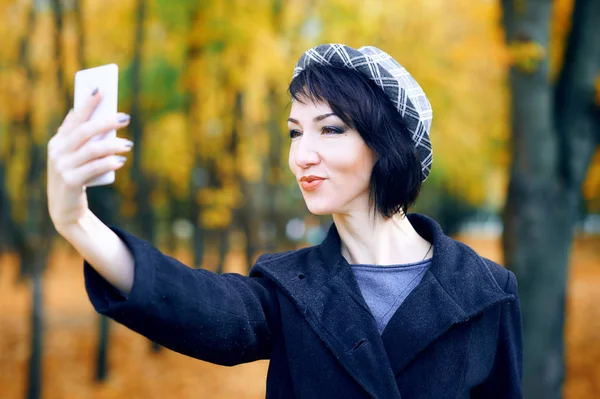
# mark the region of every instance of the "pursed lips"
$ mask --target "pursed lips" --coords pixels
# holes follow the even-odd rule
[[[312,175],[308,176],[304,176],[300,178],[300,185],[304,191],[312,191],[319,187],[323,182],[325,179],[321,177]]]

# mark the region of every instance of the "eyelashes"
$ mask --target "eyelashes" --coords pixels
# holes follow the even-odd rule
[[[345,132],[345,129],[340,127],[334,126],[325,126],[322,128],[322,132],[328,134],[341,134]]]
[[[324,126],[320,131],[324,134],[335,134],[333,135],[341,134],[345,133],[346,129],[342,128],[343,127],[331,126]],[[289,131],[290,138],[294,138],[298,137],[302,134],[301,130],[293,129]]]

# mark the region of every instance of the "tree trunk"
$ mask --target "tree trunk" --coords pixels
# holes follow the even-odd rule
[[[82,8],[82,0],[73,0],[73,6],[75,25],[75,30],[77,33],[77,39],[78,37],[76,55],[78,62],[79,69],[83,69],[87,68],[87,63],[85,57],[85,43],[86,33],[83,21]]]
[[[174,189],[170,183],[166,181],[165,187],[166,187],[168,203],[168,211],[166,224],[167,228],[167,250],[171,256],[176,256],[177,246],[177,237],[172,228],[173,222],[177,219],[179,215],[177,210],[180,205],[178,200],[175,197]]]
[[[61,93],[64,104],[62,105],[65,107],[70,107],[73,101],[70,91],[65,83],[64,72],[62,67],[65,63],[64,56],[64,51],[62,43],[62,36],[64,23],[63,16],[63,8],[60,0],[51,0],[51,4],[54,17],[55,26],[54,39],[55,61],[57,64],[56,72],[57,86]]]
[[[193,268],[201,268],[203,263],[205,247],[204,239],[205,237],[205,231],[200,221],[201,209],[200,205],[195,200],[193,197],[191,205],[192,210],[191,213],[193,225],[193,238],[192,242],[193,248]]]
[[[224,271],[224,265],[227,253],[229,252],[230,245],[229,238],[230,229],[227,226],[218,232],[219,249],[218,254],[218,259],[216,271],[217,274],[222,274]]]
[[[510,180],[505,208],[503,242],[506,267],[515,272],[518,280],[523,322],[523,340],[524,358],[523,393],[525,398],[560,398],[564,374],[564,316],[568,262],[581,192],[581,185],[597,142],[591,122],[593,113],[593,79],[582,70],[597,68],[600,49],[594,30],[599,23],[600,11],[596,0],[576,0],[573,31],[568,42],[567,58],[556,90],[551,86],[548,76],[548,59],[544,52],[538,59],[534,54],[528,59],[517,59],[510,71],[512,127]],[[505,0],[503,6],[507,41],[510,47],[547,49],[549,44],[549,30],[552,2],[548,0],[520,2]],[[577,105],[568,104],[572,99]]]
[[[42,395],[42,367],[43,345],[43,321],[44,317],[43,306],[42,277],[40,268],[36,266],[36,270],[32,277],[32,298],[31,323],[31,350],[29,366],[29,382],[27,392],[27,399],[39,399]]]
[[[24,232],[25,242],[24,251],[21,255],[22,269],[32,280],[32,294],[33,298],[31,331],[32,341],[31,354],[29,366],[29,372],[28,399],[36,399],[40,397],[42,389],[42,351],[43,332],[42,325],[44,320],[42,297],[42,274],[47,263],[50,245],[53,236],[47,230],[48,222],[43,219],[49,218],[44,192],[45,185],[41,184],[44,161],[41,148],[33,141],[32,125],[27,123],[28,130],[31,142],[31,163],[27,183],[29,190],[27,201],[27,219]]]
[[[280,176],[282,172],[281,151],[282,147],[281,132],[279,128],[279,119],[280,113],[276,111],[278,102],[275,88],[273,87],[269,90],[268,101],[270,112],[270,116],[267,129],[269,133],[269,154],[265,172],[267,177],[267,188],[268,192],[267,199],[267,220],[273,231],[268,231],[267,241],[265,247],[268,252],[274,252],[277,248],[277,244],[276,240],[281,239],[280,236],[284,231],[285,227],[282,227],[278,222],[279,218],[278,216],[277,201],[282,188]]]
[[[206,232],[201,220],[202,214],[202,207],[197,198],[197,195],[200,189],[206,185],[205,170],[200,154],[196,151],[195,161],[195,165],[190,176],[190,192],[189,196],[190,210],[190,217],[193,227],[192,239],[193,265],[194,268],[201,268],[203,264],[205,248],[205,236]]]
[[[131,91],[132,95],[131,102],[131,116],[130,129],[132,133],[132,139],[136,146],[136,150],[132,154],[132,166],[130,170],[130,179],[136,183],[136,187],[134,197],[136,205],[135,220],[135,226],[137,230],[137,234],[150,243],[154,243],[155,239],[154,228],[154,219],[151,205],[149,200],[151,196],[150,178],[143,173],[141,161],[144,147],[143,136],[143,113],[141,107],[141,87],[142,51],[144,44],[144,29],[147,4],[146,0],[136,0],[136,7],[135,16],[134,49],[131,70]],[[152,342],[152,350],[156,352],[161,348],[157,343]]]
[[[241,166],[236,164],[236,179],[238,182],[243,200],[241,206],[234,212],[236,220],[244,236],[246,245],[245,250],[246,265],[248,269],[252,266],[254,256],[258,249],[259,215],[260,210],[256,203],[254,193],[256,187],[252,184],[246,181],[240,173]],[[234,114],[229,146],[229,151],[237,163],[239,158],[237,154],[240,141],[240,135],[239,128],[243,115],[243,104],[244,98],[243,93],[237,92],[235,96]]]
[[[45,185],[40,184],[45,160],[40,147],[34,139],[31,110],[25,114],[22,124],[22,129],[28,140],[30,147],[30,161],[26,184],[28,188],[28,195],[26,201],[27,220],[23,226],[18,226],[22,240],[17,244],[20,257],[20,277],[29,276],[32,283],[31,336],[31,343],[26,394],[28,399],[37,399],[41,397],[42,387],[43,322],[42,289],[42,271],[48,256],[49,242],[52,238],[48,231],[44,229],[48,225],[44,223],[44,217],[49,218],[45,201]],[[20,62],[27,76],[30,87],[35,83],[35,77],[29,59],[29,41],[36,26],[36,11],[32,5],[28,13],[27,26],[20,48]],[[31,108],[31,94],[33,90],[28,90],[30,110]]]
[[[144,44],[144,29],[147,4],[145,0],[137,0],[136,5],[135,19],[134,50],[132,62],[131,89],[132,96],[131,103],[131,112],[132,116],[130,124],[130,129],[132,133],[132,138],[136,146],[136,151],[132,152],[132,157],[131,178],[136,184],[135,198],[136,206],[135,223],[138,230],[138,234],[148,241],[154,243],[154,225],[152,209],[149,199],[151,191],[149,176],[144,175],[141,163],[144,146],[143,137],[143,113],[141,107],[141,87],[142,51]]]
[[[203,54],[203,48],[198,44],[194,34],[194,26],[200,21],[204,5],[198,4],[190,14],[190,31],[188,32],[186,58],[183,75],[185,79],[184,85],[186,89],[184,108],[186,116],[188,133],[189,137],[194,149],[194,166],[190,174],[190,180],[189,184],[190,190],[188,199],[189,209],[189,219],[193,226],[192,246],[193,254],[193,267],[198,268],[202,267],[204,256],[204,244],[205,232],[201,222],[202,207],[197,198],[197,192],[206,185],[206,178],[205,167],[197,141],[194,137],[198,132],[197,128],[200,124],[195,110],[198,102],[194,75],[195,71],[191,70],[191,66],[195,64],[195,61]]]
[[[99,337],[96,355],[96,370],[95,377],[96,381],[105,381],[107,378],[109,373],[108,364],[109,340],[110,319],[104,316],[100,315],[97,317],[99,329]]]
[[[246,244],[245,249],[245,256],[247,269],[251,268],[254,256],[258,248],[255,237],[258,227],[255,222],[252,213],[253,213],[251,203],[248,197],[244,195],[244,204],[240,209],[240,221]],[[242,182],[242,186],[248,186],[248,183]],[[242,189],[242,192],[248,192],[248,189]]]
[[[17,245],[15,237],[17,230],[13,215],[12,204],[7,185],[7,169],[6,165],[10,163],[10,158],[6,161],[0,160],[0,252],[15,250]]]
[[[281,115],[275,82],[271,82],[267,100],[270,114],[267,124],[267,129],[269,136],[269,148],[268,161],[265,172],[267,177],[267,188],[268,192],[267,199],[267,222],[272,230],[267,237],[265,248],[267,252],[273,252],[277,250],[278,240],[285,241],[285,226],[281,222],[282,218],[280,214],[281,210],[277,209],[278,200],[283,187],[281,183],[282,165],[281,155],[282,145],[282,139],[280,127]],[[274,34],[280,37],[283,35],[283,9],[284,5],[282,0],[272,0],[271,9],[271,14],[273,30]]]

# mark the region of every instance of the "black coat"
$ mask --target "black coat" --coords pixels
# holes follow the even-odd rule
[[[340,252],[340,239],[334,224],[321,245],[283,253],[261,255],[247,277],[237,274],[218,275],[204,269],[193,269],[162,253],[148,243],[116,227],[110,226],[131,250],[135,260],[134,284],[127,298],[123,297],[84,261],[85,284],[90,300],[97,311],[174,351],[220,365],[232,365],[262,359],[270,359],[267,381],[267,398],[403,398],[521,398],[522,351],[521,340],[521,321],[515,276],[511,272],[480,256],[469,247],[446,236],[436,222],[424,215],[410,214],[409,219],[418,233],[434,245],[432,264],[420,283],[398,309],[381,335],[362,296],[352,271]]]

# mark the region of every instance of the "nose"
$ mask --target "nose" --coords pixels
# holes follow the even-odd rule
[[[320,163],[320,157],[316,143],[307,135],[305,135],[299,139],[295,146],[295,154],[294,159],[297,166],[301,168],[306,169],[316,164]]]

